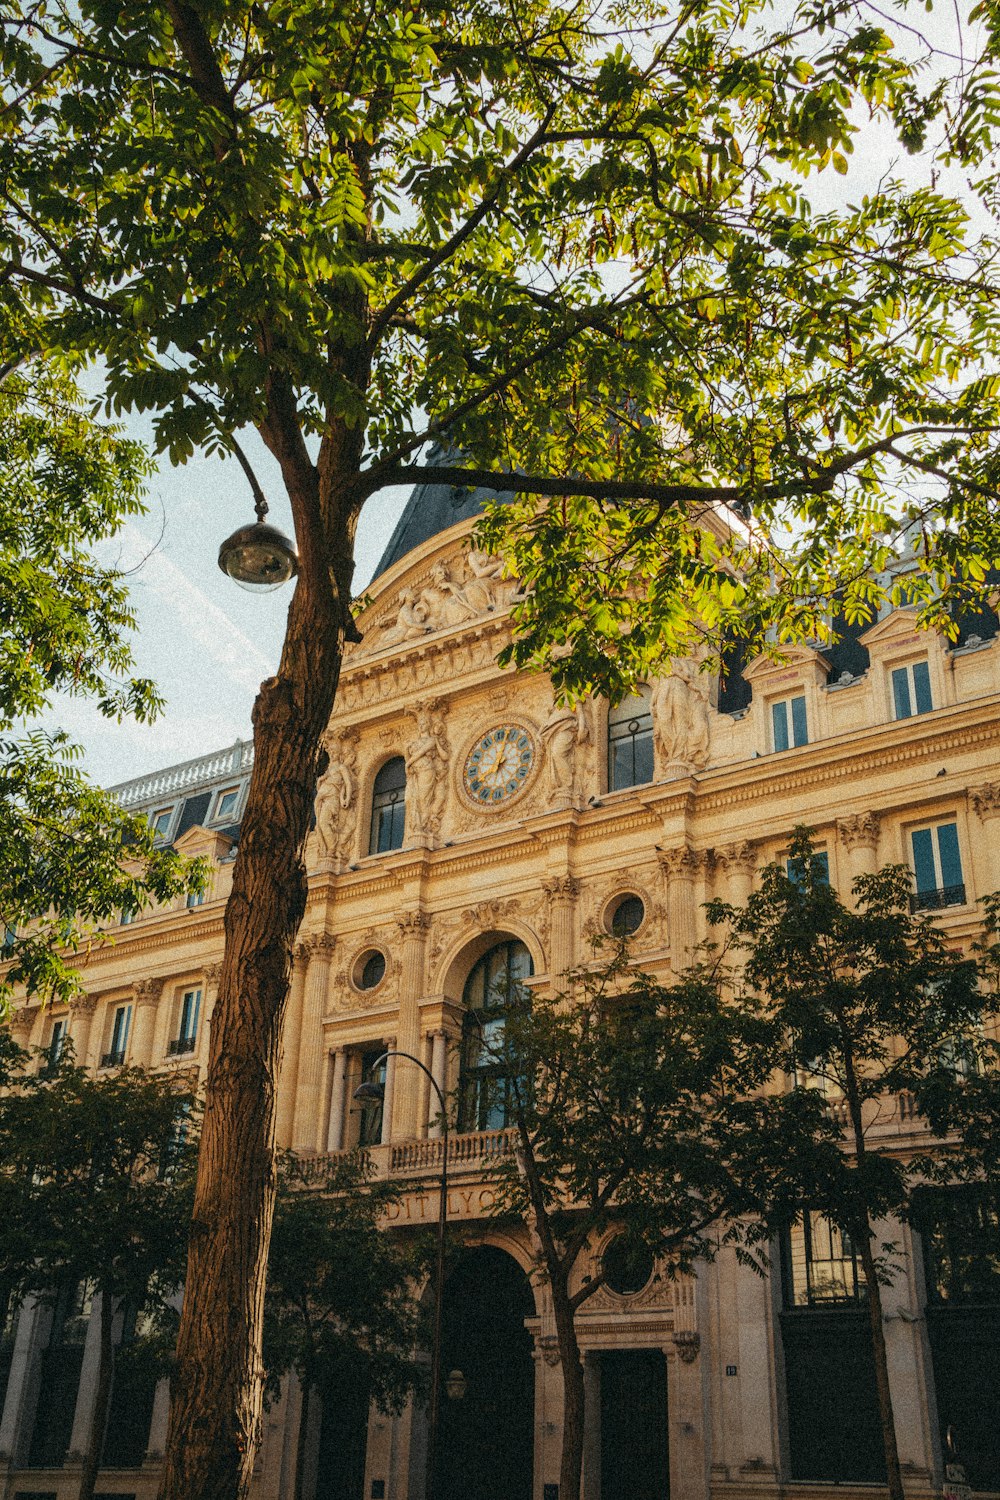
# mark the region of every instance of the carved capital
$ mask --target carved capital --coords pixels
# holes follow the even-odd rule
[[[837,826],[840,839],[846,849],[865,848],[876,849],[880,825],[880,821],[877,815],[871,812],[854,815],[838,820]]]
[[[311,938],[303,938],[296,942],[293,948],[292,953],[294,963],[301,965],[307,964],[313,950],[313,944],[314,940]]]
[[[71,998],[68,1003],[72,1015],[86,1016],[93,1015],[98,1005],[98,999],[96,995],[88,994],[79,994]]]
[[[26,1005],[14,1011],[10,1016],[9,1025],[11,1032],[17,1037],[27,1038],[33,1026],[39,1011],[40,1007],[36,1005]]]
[[[221,978],[223,967],[222,961],[218,961],[204,966],[203,973],[204,981],[206,985],[217,986]]]
[[[567,904],[576,898],[580,891],[580,883],[576,878],[568,875],[550,878],[541,882],[542,888],[545,893],[554,904]]]
[[[684,845],[673,849],[658,851],[658,859],[663,872],[672,879],[677,877],[691,879],[697,874],[702,862],[703,856],[701,852],[692,850],[689,846]]]
[[[970,788],[968,793],[971,805],[978,817],[982,820],[996,816],[1000,811],[1000,783],[987,783],[978,787]]]
[[[146,978],[135,982],[132,987],[135,1004],[141,1006],[155,1004],[159,1000],[165,981],[161,978]]]
[[[396,919],[398,927],[402,936],[419,936],[424,934],[430,929],[431,921],[429,914],[421,911],[410,911],[398,915]]]
[[[757,855],[752,843],[747,840],[720,847],[716,852],[716,856],[727,873],[753,874],[757,865]]]

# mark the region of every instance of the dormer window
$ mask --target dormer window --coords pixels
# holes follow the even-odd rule
[[[167,839],[173,821],[175,806],[171,805],[153,812],[150,818],[150,827],[155,838],[162,839]]]
[[[805,695],[800,695],[771,702],[772,741],[773,751],[778,752],[808,744],[808,728]]]
[[[238,785],[222,789],[217,793],[214,811],[212,816],[214,821],[235,818],[239,803],[241,788]]]
[[[932,711],[933,705],[928,661],[920,660],[892,670],[891,677],[895,718],[899,720]]]

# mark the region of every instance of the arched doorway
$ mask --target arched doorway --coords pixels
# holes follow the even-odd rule
[[[534,1373],[531,1338],[523,1322],[535,1312],[533,1296],[525,1273],[510,1255],[495,1247],[483,1246],[465,1251],[445,1283],[442,1320],[442,1369],[445,1380],[454,1371],[465,1377],[462,1396],[443,1394],[440,1422],[440,1495],[446,1500],[532,1500]]]

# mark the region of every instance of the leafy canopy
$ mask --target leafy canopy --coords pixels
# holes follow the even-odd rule
[[[134,623],[122,575],[98,561],[93,550],[142,509],[148,456],[116,428],[90,418],[70,374],[38,359],[9,373],[0,385],[0,917],[6,933],[2,956],[10,965],[0,977],[0,1005],[8,1000],[19,983],[37,996],[67,998],[78,990],[71,954],[125,909],[134,910],[201,881],[200,867],[187,866],[170,852],[156,851],[144,820],[128,814],[86,779],[76,762],[80,752],[62,731],[25,730],[23,722],[50,706],[56,693],[88,695],[109,717],[150,719],[161,704],[150,682],[133,676],[128,636]]]
[[[0,7],[0,272],[17,307],[21,343],[106,362],[108,408],[151,410],[160,449],[181,462],[197,448],[231,448],[240,426],[255,424],[280,461],[307,570],[318,555],[341,594],[349,587],[353,522],[366,496],[382,485],[421,477],[430,439],[458,458],[441,472],[459,489],[506,474],[522,498],[488,517],[481,534],[528,584],[514,659],[548,666],[562,691],[600,688],[615,695],[704,632],[823,636],[835,588],[849,619],[869,617],[887,590],[918,602],[924,622],[947,625],[952,598],[976,590],[1000,557],[995,516],[1000,389],[994,249],[926,167],[911,187],[886,175],[868,194],[816,209],[809,185],[844,174],[861,128],[977,172],[983,213],[996,198],[989,157],[997,133],[996,6],[984,2],[965,45],[980,54],[957,80],[915,37],[911,7],[889,14],[864,0],[801,0],[776,12],[760,0],[610,0],[595,9],[536,0],[472,0],[402,9],[347,0],[179,0],[128,8],[93,0],[6,0]],[[904,527],[919,538],[917,570],[888,584],[878,578]]]

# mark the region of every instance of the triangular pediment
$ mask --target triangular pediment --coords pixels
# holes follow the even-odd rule
[[[758,656],[743,669],[743,676],[750,682],[766,683],[796,670],[804,672],[822,673],[826,677],[832,668],[829,660],[814,647],[802,645],[783,647],[781,660],[775,660],[764,654]]]
[[[221,831],[208,829],[199,824],[186,830],[174,843],[173,848],[186,858],[205,856],[218,861],[230,852],[234,843],[233,839]]]
[[[917,610],[912,607],[906,606],[895,609],[883,619],[873,624],[860,634],[859,640],[867,648],[893,642],[901,638],[918,635]],[[925,635],[928,633],[920,630],[919,634]]]

